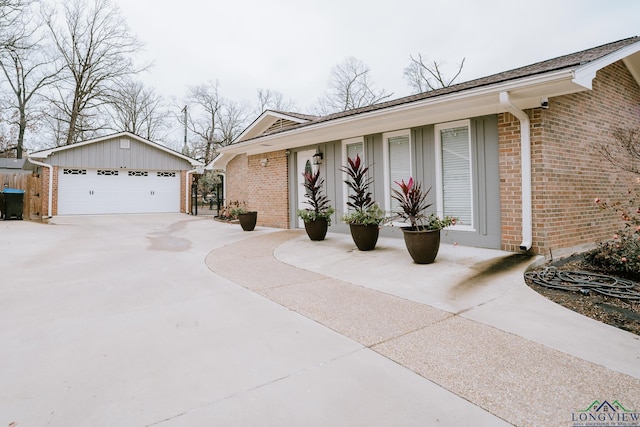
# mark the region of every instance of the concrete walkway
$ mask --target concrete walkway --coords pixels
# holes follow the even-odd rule
[[[464,425],[470,421],[479,426],[508,425],[503,420],[355,341],[231,281],[206,267],[205,259],[210,252],[247,238],[245,247],[269,252],[286,234],[263,228],[246,234],[238,226],[182,215],[124,215],[110,216],[55,217],[48,226],[19,220],[0,223],[0,426],[387,426]],[[241,270],[256,269],[262,255],[255,252]]]
[[[302,231],[287,231],[246,239],[212,252],[206,262],[217,273],[350,338],[514,425],[568,425],[574,411],[586,408],[595,400],[616,400],[640,407],[640,338],[577,314],[545,299],[524,284],[523,272],[533,259],[499,251],[443,245],[437,260],[433,265],[413,265],[401,239],[381,239],[373,252],[359,252],[348,235],[330,234],[324,242],[311,242]]]
[[[503,252],[444,246],[435,264],[420,267],[411,263],[400,239],[381,239],[375,252],[359,253],[346,235],[330,234],[325,242],[310,242],[302,232],[259,228],[247,234],[237,226],[181,215],[128,215],[122,216],[56,217],[50,226],[14,220],[0,223],[0,426],[67,425],[290,426],[568,425],[573,412],[585,408],[595,400],[616,400],[633,409],[640,408],[639,337],[574,314],[531,292],[522,282],[522,271],[530,261]]]

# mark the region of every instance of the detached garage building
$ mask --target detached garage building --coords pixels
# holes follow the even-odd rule
[[[42,212],[47,212],[48,216],[63,215],[188,212],[191,176],[202,163],[182,154],[128,132],[123,132],[71,145],[30,153],[29,162],[41,168],[43,204]]]

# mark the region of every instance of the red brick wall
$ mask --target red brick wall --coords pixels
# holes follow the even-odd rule
[[[226,185],[225,204],[229,205],[237,201],[242,202],[248,202],[248,186],[245,184],[248,176],[248,162],[247,155],[242,154],[234,157],[228,164],[226,168]]]
[[[289,228],[288,163],[285,150],[255,155],[244,155],[236,156],[226,167],[227,191],[226,204],[236,201],[246,202],[248,209],[258,211],[258,225],[279,228]],[[267,159],[266,166],[262,166],[262,159]]]
[[[58,214],[57,209],[58,211],[58,179],[59,167],[54,165],[53,170],[53,177],[52,200],[52,211],[49,215],[54,216]],[[48,193],[48,185],[47,187],[47,195]]]
[[[617,126],[640,126],[640,88],[622,63],[618,62],[598,72],[592,90],[550,99],[548,110],[536,109],[527,111],[531,121],[533,232],[533,251],[547,256],[568,255],[573,251],[594,245],[597,240],[608,238],[620,224],[614,217],[599,210],[593,201],[596,197],[609,200],[621,198],[635,178],[616,169],[597,152],[596,145],[603,141],[611,141],[611,130]],[[520,175],[519,123],[510,113],[499,114],[499,134],[501,181],[502,244],[504,250],[516,251],[521,240]]]
[[[44,167],[40,167],[39,171],[41,179],[40,199],[41,203],[40,210],[41,216],[44,217],[48,215],[52,215],[52,213],[48,212],[49,190],[49,168]]]
[[[186,171],[181,171],[180,174],[180,213],[187,213],[191,212],[192,197],[189,197],[189,206],[186,205],[186,195],[187,197],[186,188],[186,182],[187,176]],[[193,174],[191,174],[190,179],[192,180]]]

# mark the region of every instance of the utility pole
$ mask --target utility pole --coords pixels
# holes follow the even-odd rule
[[[184,143],[182,151],[184,155],[189,155],[189,151],[187,141],[187,121],[188,115],[187,110],[187,106],[186,104],[182,111],[184,114]]]

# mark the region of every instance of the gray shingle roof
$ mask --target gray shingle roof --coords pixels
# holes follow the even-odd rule
[[[447,87],[404,97],[361,108],[339,112],[324,116],[313,116],[294,113],[282,113],[297,117],[303,118],[311,121],[281,129],[269,134],[281,133],[319,123],[355,115],[379,110],[431,98],[505,82],[575,67],[599,59],[624,47],[635,43],[640,42],[640,37],[636,36],[574,53],[543,61],[522,67],[457,84]]]
[[[6,169],[19,170],[23,168],[26,159],[6,158],[0,158],[0,169]]]

